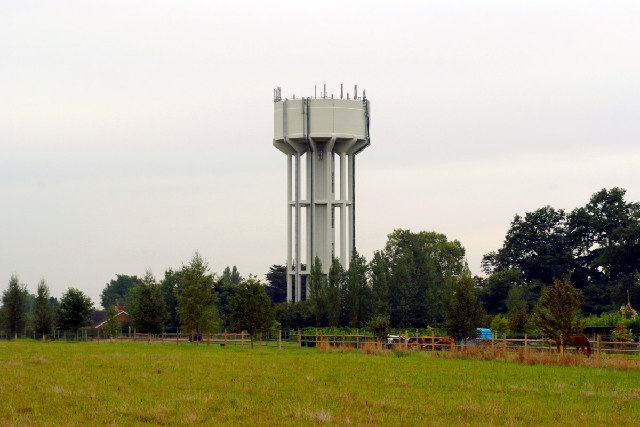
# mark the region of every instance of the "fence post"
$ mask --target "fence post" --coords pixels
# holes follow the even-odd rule
[[[491,343],[492,357],[495,357],[495,332],[492,331]]]
[[[244,350],[244,331],[245,330],[241,331],[241,346]]]
[[[227,328],[225,328],[224,333],[224,342],[226,348],[227,345]]]
[[[408,331],[409,330],[405,329],[405,350],[408,350]]]
[[[560,335],[560,341],[561,347],[560,345],[561,351],[561,355],[564,355],[564,348],[563,337],[564,336]]]
[[[525,339],[524,344],[524,352],[526,356],[528,349],[528,337],[527,333],[525,333],[524,338]]]
[[[207,346],[211,345],[210,344],[210,331],[208,331],[207,336]]]
[[[148,344],[149,346],[151,339],[151,335],[149,331],[148,333]]]
[[[129,326],[128,331],[128,336],[130,342],[131,340],[131,326]]]
[[[281,349],[281,344],[282,332],[279,328],[278,333],[278,349]]]
[[[360,348],[359,347],[359,328],[357,328],[356,331],[356,349]]]
[[[136,330],[134,327],[133,334],[133,342],[137,341],[136,340]]]
[[[161,344],[165,343],[164,342],[165,337],[165,333],[163,329],[162,333]]]
[[[507,350],[506,345],[506,333],[503,333],[503,351],[506,355]]]
[[[323,332],[324,331],[320,330],[320,343],[322,343],[323,339]]]
[[[259,347],[263,346],[262,345],[262,332],[260,332],[259,335]]]
[[[176,343],[178,346],[179,342],[179,329],[177,329],[176,332]]]
[[[301,336],[300,329],[298,327],[298,345],[301,350],[301,348],[302,341]]]
[[[435,330],[432,330],[431,341],[432,348],[432,352],[435,352]]]

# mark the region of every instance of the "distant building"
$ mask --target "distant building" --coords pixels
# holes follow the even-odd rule
[[[120,323],[121,327],[126,327],[130,322],[130,317],[128,313],[124,310],[125,302],[116,302],[116,310],[117,312],[116,317]],[[95,329],[101,329],[107,321],[107,310],[98,310],[100,311],[95,311],[92,317],[92,322]]]

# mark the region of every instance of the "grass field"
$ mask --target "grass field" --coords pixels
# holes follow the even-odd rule
[[[149,345],[138,343],[92,343],[36,342],[25,340],[16,342],[0,342],[0,425],[109,425],[198,423],[210,424],[307,424],[312,423],[398,425],[509,424],[636,425],[640,423],[640,371],[561,366],[532,366],[510,362],[465,360],[429,356],[418,352],[408,355],[369,355],[353,352],[319,352],[314,349],[240,349],[185,345]]]

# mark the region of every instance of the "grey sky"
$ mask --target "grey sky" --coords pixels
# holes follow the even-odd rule
[[[142,275],[148,267],[160,278],[167,267],[180,267],[198,249],[218,274],[227,265],[237,265],[242,274],[264,275],[270,265],[285,261],[285,157],[272,146],[273,87],[282,85],[284,96],[310,96],[316,83],[338,94],[340,83],[365,89],[372,103],[371,146],[358,158],[358,248],[368,258],[386,242],[386,234],[398,227],[442,232],[465,245],[471,270],[477,275],[482,255],[499,247],[513,215],[548,205],[568,209],[584,204],[599,188],[626,187],[628,200],[640,201],[640,82],[640,4],[634,1],[602,2],[250,2],[76,1],[54,2],[5,1],[0,4],[0,289],[15,272],[33,293],[39,278],[44,277],[57,297],[70,285],[86,291],[96,302],[104,285],[118,273]]]

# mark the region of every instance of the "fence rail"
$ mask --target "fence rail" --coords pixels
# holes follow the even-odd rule
[[[512,352],[522,350],[536,352],[548,352],[553,353],[571,351],[576,348],[572,346],[558,348],[556,344],[548,340],[540,338],[530,338],[526,336],[522,338],[506,338],[506,334],[499,338],[495,333],[491,338],[476,339],[463,342],[456,342],[449,337],[437,336],[413,336],[408,334],[394,336],[386,342],[381,342],[374,337],[365,335],[327,334],[320,333],[318,334],[302,334],[299,339],[299,345],[316,346],[322,344],[332,346],[350,345],[356,348],[366,344],[376,343],[382,347],[411,350],[434,351],[451,351],[469,348],[485,348],[494,351],[505,351]],[[604,341],[599,334],[591,339],[591,351],[600,354],[640,354],[640,342]]]
[[[474,347],[489,348],[493,351],[517,351],[548,352],[552,353],[565,351],[561,346],[559,351],[557,346],[548,340],[537,338],[530,338],[526,335],[522,338],[508,338],[503,334],[501,338],[495,334],[490,338],[475,339],[464,342],[455,342],[449,337],[432,335],[424,336],[404,334],[392,335],[383,343],[371,335],[338,333],[325,334],[321,331],[311,334],[293,330],[280,330],[273,332],[261,333],[254,336],[253,345],[284,348],[316,347],[321,344],[331,346],[346,346],[354,348],[360,348],[366,345],[377,345],[381,347],[411,350],[434,351],[451,351]],[[113,338],[107,338],[97,330],[82,330],[78,334],[58,331],[46,337],[36,333],[20,334],[19,338],[76,340],[98,342],[143,342],[149,344],[186,343],[227,346],[250,346],[252,337],[246,332],[237,333],[225,332],[194,334],[187,335],[178,332],[157,334],[141,334],[131,329]],[[608,336],[597,335],[591,337],[591,350],[597,354],[640,354],[640,343],[605,340]],[[0,339],[13,339],[10,335],[0,334]],[[571,351],[576,347],[569,346],[566,351]]]

